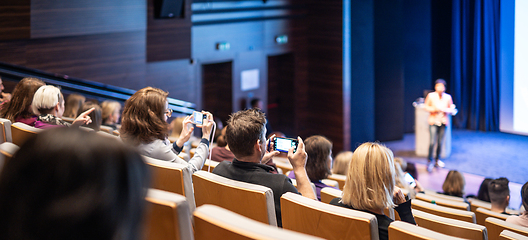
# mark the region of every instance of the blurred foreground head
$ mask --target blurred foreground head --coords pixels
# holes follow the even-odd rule
[[[56,128],[42,132],[25,142],[11,160],[6,163],[0,176],[0,239],[138,239],[144,207],[144,199],[148,183],[148,172],[145,164],[140,156],[117,139],[103,136],[93,132],[88,132],[72,128]]]

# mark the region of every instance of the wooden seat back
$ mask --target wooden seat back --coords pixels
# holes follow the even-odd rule
[[[217,165],[221,163],[219,162],[218,162],[207,159],[204,164],[201,170],[206,171],[212,172]],[[210,167],[210,171],[209,169]]]
[[[321,190],[321,202],[326,203],[328,203],[335,198],[341,198],[342,196],[342,191],[334,188],[326,187]]]
[[[421,227],[415,225],[400,221],[396,221],[391,223],[388,230],[389,240],[422,240],[429,239],[446,240],[463,239],[461,238],[454,237],[443,234]]]
[[[487,231],[485,227],[477,224],[467,222],[454,219],[437,216],[433,214],[427,213],[419,210],[413,209],[412,212],[415,220],[418,226],[423,227],[436,232],[448,235],[467,239],[482,240],[487,240]]]
[[[477,224],[484,225],[485,225],[486,218],[491,217],[497,218],[502,220],[506,220],[506,218],[510,216],[510,215],[493,212],[490,210],[482,208],[477,208],[476,213],[476,218]]]
[[[343,190],[345,184],[346,178],[346,176],[345,175],[333,174],[332,174],[327,177],[327,178],[338,182],[339,188],[341,190]]]
[[[12,124],[10,120],[9,119],[1,118],[0,119],[0,143],[7,142],[12,142],[11,125]]]
[[[507,230],[503,230],[499,236],[499,239],[502,240],[528,240],[528,236],[526,236]]]
[[[511,223],[507,222],[503,220],[492,217],[488,217],[485,221],[485,225],[488,231],[488,239],[491,240],[496,240],[500,239],[500,233],[505,230],[508,230],[524,236],[528,236],[528,228],[524,227]]]
[[[471,211],[476,213],[477,208],[483,208],[489,210],[491,210],[491,203],[472,198],[468,198],[468,202],[470,203],[470,209]]]
[[[20,122],[16,122],[11,125],[12,142],[17,146],[21,146],[26,140],[42,131],[42,129],[39,129]]]
[[[442,206],[440,206],[427,202],[422,201],[415,198],[412,202],[412,208],[432,214],[443,217],[455,219],[472,223],[476,223],[475,213],[468,211],[460,210]]]
[[[196,240],[225,239],[247,240],[254,239],[271,239],[284,240],[299,239],[314,240],[319,238],[279,228],[262,223],[214,205],[205,204],[197,208],[194,214],[195,227],[194,232]]]
[[[185,197],[181,195],[160,190],[154,189],[149,189],[146,197],[147,203],[147,209],[145,217],[145,239],[168,240],[192,240],[193,236],[191,220],[191,215],[188,204]]]
[[[204,171],[197,171],[192,176],[194,188],[196,205],[198,207],[205,204],[210,204],[218,206],[255,220],[275,226],[277,226],[273,193],[270,188],[263,186],[229,179],[215,174]]]
[[[459,201],[447,200],[447,199],[436,196],[421,193],[417,193],[419,194],[416,194],[416,199],[422,200],[422,201],[434,203],[440,206],[443,206],[461,210],[470,211],[470,208],[468,203],[463,202]]]
[[[378,232],[378,226],[376,217],[372,214],[364,212],[327,204],[311,199],[302,196],[294,193],[287,193],[282,195],[281,200],[281,211],[283,228],[327,239],[362,239],[366,240],[375,239],[379,239]]]

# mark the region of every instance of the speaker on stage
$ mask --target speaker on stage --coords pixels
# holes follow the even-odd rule
[[[183,18],[183,12],[184,0],[154,0],[154,14],[155,18]]]

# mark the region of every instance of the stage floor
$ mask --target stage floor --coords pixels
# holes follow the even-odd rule
[[[426,171],[425,166],[427,161],[425,157],[419,157],[415,155],[415,140],[414,133],[409,134],[405,134],[403,140],[384,142],[384,144],[392,150],[396,156],[402,157],[407,161],[416,163],[419,171],[419,181],[428,189],[439,191],[447,173],[451,169],[460,171],[465,173],[466,185],[466,194],[476,194],[479,186],[484,177],[496,178],[501,177],[507,177],[510,181],[511,200],[510,207],[518,209],[520,202],[520,188],[528,179],[528,136],[523,136],[497,132],[481,132],[465,130],[453,130],[452,135],[452,152],[450,157],[446,159],[442,159],[446,164],[445,169],[436,169],[430,174]]]

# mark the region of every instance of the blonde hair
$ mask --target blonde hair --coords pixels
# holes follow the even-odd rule
[[[395,176],[396,186],[408,192],[408,196],[413,199],[416,195],[414,189],[412,189],[408,182],[405,179],[405,174],[400,163],[402,159],[400,158],[396,158],[394,159],[395,171],[396,175]]]
[[[32,105],[36,110],[42,114],[46,114],[47,113],[60,103],[64,101],[62,94],[59,88],[51,85],[44,85],[39,88],[35,93],[33,98]]]
[[[444,182],[442,187],[444,194],[445,194],[453,196],[463,197],[465,184],[465,180],[463,175],[458,171],[454,170],[450,170],[447,175]]]
[[[367,142],[359,146],[354,153],[349,167],[343,192],[342,202],[347,205],[359,210],[367,210],[393,208],[395,205],[393,201],[393,192],[395,184],[395,171],[392,151],[386,147],[378,143]]]
[[[122,106],[121,105],[119,102],[111,100],[106,100],[101,103],[102,112],[102,119],[103,123],[107,121],[107,120],[116,110],[120,110]]]
[[[349,167],[350,161],[352,160],[353,152],[351,151],[343,151],[338,154],[334,159],[332,171],[333,174],[337,174],[346,175]]]
[[[185,118],[186,117],[178,117],[174,119],[173,119],[171,123],[171,132],[170,136],[173,137],[179,137],[183,129],[183,122]]]

